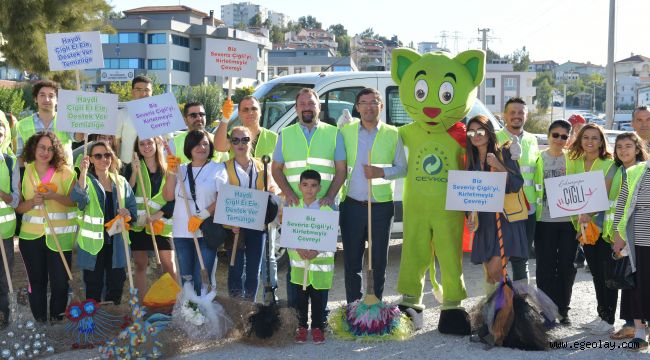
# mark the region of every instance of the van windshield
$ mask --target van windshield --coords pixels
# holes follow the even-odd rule
[[[260,125],[267,129],[270,128],[291,109],[295,106],[295,99],[299,91],[303,88],[313,88],[314,84],[286,83],[278,83],[270,82],[260,86],[253,94],[260,102],[262,112]],[[236,110],[231,118],[234,122],[239,123],[238,114]]]

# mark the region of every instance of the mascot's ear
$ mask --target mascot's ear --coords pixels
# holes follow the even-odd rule
[[[485,60],[486,56],[484,51],[480,50],[469,50],[458,54],[454,59],[458,62],[466,67],[472,77],[474,86],[479,86],[484,79],[485,69]]]
[[[407,48],[397,48],[392,51],[391,75],[395,83],[399,85],[404,74],[409,67],[414,63],[421,58],[421,55],[411,49]]]

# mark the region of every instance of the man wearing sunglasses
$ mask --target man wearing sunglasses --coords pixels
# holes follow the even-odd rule
[[[189,163],[190,161],[185,155],[183,151],[186,136],[189,131],[198,130],[205,130],[206,122],[206,113],[203,104],[196,102],[189,102],[184,105],[183,113],[184,119],[187,126],[187,131],[181,133],[175,136],[169,142],[169,146],[173,154],[181,159],[181,164]],[[217,152],[215,148],[214,154],[215,156],[211,159],[215,162],[221,162],[227,160],[227,153]],[[210,133],[209,135],[212,141],[214,141],[214,135]]]
[[[524,191],[527,201],[530,206],[528,219],[526,222],[526,232],[530,256],[534,256],[533,247],[533,241],[535,232],[536,216],[536,201],[537,197],[534,184],[534,176],[537,159],[540,153],[536,137],[532,134],[524,131],[524,125],[527,120],[528,109],[524,100],[518,97],[513,97],[508,100],[505,105],[503,116],[506,127],[496,133],[499,145],[503,145],[506,141],[512,141],[511,150],[513,154],[513,160],[516,152],[521,152],[518,161],[524,181]],[[528,263],[527,259],[515,257],[511,257],[510,260],[512,264],[513,274],[513,281],[521,280],[527,283],[528,277]]]

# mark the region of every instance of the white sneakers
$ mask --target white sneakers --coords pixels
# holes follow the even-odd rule
[[[614,330],[614,325],[610,324],[603,320],[600,320],[600,322],[592,327],[589,332],[593,335],[607,335],[611,334]]]
[[[580,325],[580,328],[585,329],[591,329],[595,326],[601,323],[602,319],[600,317],[596,317],[595,319],[588,323],[587,323]]]

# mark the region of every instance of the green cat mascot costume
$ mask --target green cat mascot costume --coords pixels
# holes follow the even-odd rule
[[[465,51],[452,58],[442,53],[429,53],[421,55],[409,49],[400,48],[392,52],[392,78],[399,86],[400,99],[406,112],[413,119],[413,123],[400,127],[399,133],[408,151],[408,172],[405,180],[403,201],[404,209],[404,238],[398,282],[398,291],[403,296],[399,307],[412,317],[416,326],[421,326],[423,305],[422,300],[426,271],[430,268],[434,293],[443,304],[438,326],[440,333],[463,335],[470,334],[469,316],[460,305],[466,294],[462,273],[462,243],[464,220],[464,213],[459,211],[446,211],[445,206],[448,170],[464,170],[466,133],[462,121],[469,112],[476,97],[476,88],[483,81],[485,69],[485,52],[478,50]],[[435,279],[434,255],[440,266],[442,288]]]

